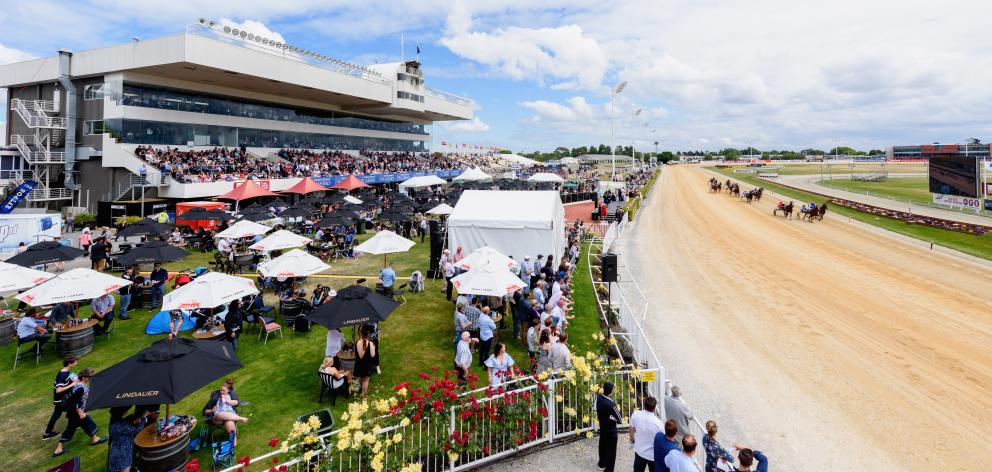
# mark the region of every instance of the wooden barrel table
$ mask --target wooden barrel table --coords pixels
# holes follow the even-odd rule
[[[224,325],[220,324],[213,328],[213,330],[207,331],[200,329],[195,331],[192,335],[193,338],[203,340],[219,340],[226,339],[226,333]]]
[[[12,317],[9,317],[0,319],[0,345],[4,345],[13,341],[16,337],[16,320]]]
[[[68,328],[60,329],[55,332],[56,336],[56,352],[62,357],[80,357],[91,352],[94,342],[94,332],[93,327],[99,322],[94,319],[90,319],[74,326]]]
[[[153,423],[142,430],[134,439],[137,465],[142,472],[164,472],[176,470],[181,470],[188,460],[190,455],[189,451],[190,435],[189,431],[177,437],[163,441],[155,433],[156,425]],[[190,431],[195,430],[195,425]]]

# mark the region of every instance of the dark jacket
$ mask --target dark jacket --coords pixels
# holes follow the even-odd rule
[[[619,411],[614,401],[608,397],[602,394],[597,394],[595,406],[598,420],[600,425],[600,435],[610,434],[617,435],[617,423],[621,421],[622,416]]]

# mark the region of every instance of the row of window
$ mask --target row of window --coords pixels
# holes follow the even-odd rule
[[[396,151],[423,152],[428,150],[429,144],[425,141],[418,141],[309,133],[196,124],[120,119],[106,120],[106,130],[122,143],[183,146],[191,144],[196,146],[257,147],[280,148],[327,149],[365,149],[381,151]]]
[[[397,98],[402,99],[406,99],[423,103],[424,101],[424,96],[411,93],[403,91],[397,91]]]
[[[249,101],[227,97],[197,94],[125,84],[118,103],[122,105],[200,113],[321,125],[425,135],[429,134],[429,126],[424,124],[401,122],[363,117],[341,112],[290,107]],[[94,85],[93,97],[98,93]],[[85,98],[88,91],[84,91]]]

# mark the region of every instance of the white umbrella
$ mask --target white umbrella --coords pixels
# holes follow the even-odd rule
[[[450,215],[453,211],[455,209],[446,203],[442,203],[427,211],[428,214],[439,215]]]
[[[259,272],[266,277],[304,277],[327,270],[331,267],[318,258],[311,255],[299,249],[294,249],[276,258],[262,264],[258,268]]]
[[[479,266],[451,279],[453,285],[460,294],[467,294],[502,297],[524,287],[525,283],[517,276],[504,267],[494,264]]]
[[[363,201],[355,197],[350,195],[346,195],[343,199],[345,201],[352,204],[359,204],[363,203]]]
[[[465,171],[461,174],[453,179],[455,181],[477,181],[488,180],[493,177],[483,171],[478,167],[474,167],[476,168],[471,168]]]
[[[260,241],[249,246],[249,249],[269,252],[270,251],[278,250],[301,247],[306,245],[313,240],[296,234],[287,230],[279,230],[267,236]]]
[[[415,242],[405,238],[391,231],[385,230],[377,233],[373,237],[361,244],[353,248],[353,251],[372,254],[384,254],[384,265],[386,261],[386,254],[392,253],[405,252],[415,245]]]
[[[454,265],[467,271],[477,266],[492,265],[509,269],[517,265],[516,261],[501,253],[497,250],[488,246],[483,246],[461,260]]]
[[[51,279],[46,282],[16,296],[17,299],[33,306],[51,305],[62,302],[94,299],[117,290],[132,283],[131,281],[85,268],[76,268],[63,273]]]
[[[4,262],[0,262],[0,292],[7,292],[30,288],[35,286],[56,276],[47,272],[37,270],[30,268]]]
[[[236,222],[226,229],[216,234],[214,238],[238,238],[251,237],[269,232],[272,228],[262,224],[246,220],[242,220]]]
[[[164,296],[164,303],[161,309],[163,311],[181,309],[214,308],[244,297],[258,294],[259,292],[251,279],[228,275],[217,272],[209,272],[198,277],[188,284],[183,286],[168,293]]]
[[[527,179],[530,182],[547,182],[560,183],[564,182],[564,179],[556,174],[543,172],[545,173],[538,173],[534,174]]]
[[[448,183],[443,179],[435,175],[428,175],[426,176],[417,176],[406,180],[399,184],[399,188],[420,188],[438,185],[443,185]]]

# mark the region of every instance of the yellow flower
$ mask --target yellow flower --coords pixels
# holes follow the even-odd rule
[[[589,423],[590,419],[591,418],[587,415],[583,415],[582,419],[582,423],[585,424]]]
[[[280,452],[282,454],[284,454],[288,452],[288,441],[284,440],[281,445]]]
[[[311,459],[314,455],[314,451],[306,451],[303,456],[303,457],[304,462],[307,462],[311,460]]]
[[[542,382],[548,379],[548,373],[547,371],[543,371],[537,376],[538,380]]]
[[[372,451],[373,453],[377,453],[381,450],[382,446],[382,443],[377,443],[373,446]]]
[[[590,438],[589,439],[593,438],[593,433],[592,431],[588,431],[586,434],[586,438]]]
[[[373,444],[377,442],[378,441],[378,437],[376,435],[372,434],[367,434],[364,439],[365,439],[365,442],[369,444]]]
[[[385,400],[377,400],[375,403],[375,408],[377,412],[381,413],[385,413],[389,411],[390,407],[389,403]]]
[[[417,463],[412,463],[403,467],[400,471],[401,472],[420,472],[421,470],[421,465],[418,461]]]
[[[364,433],[360,431],[355,431],[354,435],[352,440],[356,443],[360,444],[362,441],[364,437]]]
[[[388,447],[392,446],[393,444],[392,440],[391,439],[387,439],[385,442],[385,446]]]
[[[318,441],[316,437],[314,435],[308,434],[303,439],[304,444],[312,444]]]
[[[349,419],[349,413],[347,412],[343,412],[341,416],[341,420],[344,421],[348,421]]]
[[[557,394],[555,398],[558,403],[559,401],[559,403],[564,401],[563,395],[559,394]]]
[[[402,427],[406,427],[410,425],[410,419],[405,417],[401,420],[400,425]]]
[[[608,338],[608,343],[610,346],[614,346],[618,343],[617,342],[616,338],[612,337]]]
[[[457,453],[453,452],[449,452],[448,455],[449,460],[450,462],[454,462],[458,459],[459,455]]]
[[[398,433],[395,433],[392,439],[394,443],[400,443],[402,440],[402,434]]]
[[[404,398],[407,397],[407,393],[408,393],[406,388],[401,388],[397,393],[399,396]]]
[[[311,428],[316,429],[320,427],[321,426],[321,422],[319,418],[315,415],[311,415],[308,419],[308,426]]]
[[[396,397],[391,397],[388,401],[388,403],[390,407],[395,407],[397,404],[398,406],[398,401]]]
[[[350,440],[346,437],[345,437],[338,440],[337,444],[337,448],[340,452],[341,451],[348,449],[350,446]]]

